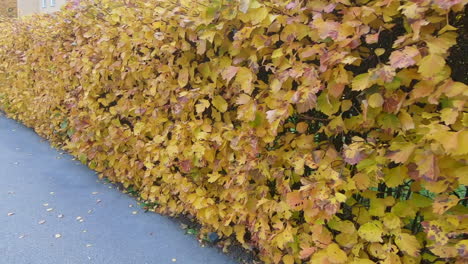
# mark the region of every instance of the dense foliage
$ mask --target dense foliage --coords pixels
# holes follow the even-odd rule
[[[0,102],[3,110],[69,151],[103,176],[137,190],[143,199],[159,203],[158,212],[171,214],[188,213],[195,216],[207,230],[218,232],[223,237],[233,236],[246,247],[256,249],[265,262],[282,263],[465,263],[468,259],[466,186],[468,182],[467,80],[453,76],[447,61],[452,47],[456,47],[460,30],[454,26],[463,16],[466,0],[313,0],[309,1],[253,0],[230,1],[148,0],[86,0],[72,4],[55,15],[36,16],[0,24]]]

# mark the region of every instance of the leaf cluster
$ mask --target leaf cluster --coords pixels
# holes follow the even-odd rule
[[[464,10],[467,0],[315,0],[311,1],[249,0],[200,1],[178,0],[84,0],[79,3],[70,3],[59,13],[1,22],[0,27],[0,107],[9,114],[69,151],[104,177],[130,187],[159,212],[170,214],[190,214],[203,224],[202,233],[217,232],[220,238],[233,237],[247,248],[255,248],[262,260],[269,263],[466,263],[468,256],[467,223],[468,138],[467,87],[462,78],[453,78],[448,58],[452,49],[457,47],[460,32],[452,23]]]

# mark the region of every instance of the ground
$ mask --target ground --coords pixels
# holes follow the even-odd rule
[[[70,155],[51,148],[48,142],[42,139],[32,130],[0,114],[0,249],[1,263],[30,264],[53,264],[110,263],[141,264],[145,263],[224,264],[235,264],[234,260],[212,247],[202,247],[194,237],[186,234],[175,220],[153,213],[145,213],[137,204],[135,199],[119,191],[112,185],[99,180],[94,172],[75,160]]]

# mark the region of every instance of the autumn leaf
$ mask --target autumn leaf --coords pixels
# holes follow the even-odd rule
[[[239,70],[239,67],[232,66],[230,66],[225,69],[225,70],[222,71],[222,77],[228,84],[232,78],[236,75]]]
[[[246,13],[249,8],[251,0],[240,0],[239,10],[244,13]]]
[[[394,68],[406,68],[415,65],[416,63],[415,57],[416,57],[420,54],[417,48],[412,46],[408,46],[401,50],[397,50],[392,52],[389,58],[390,62],[390,65]]]
[[[241,88],[246,94],[251,94],[254,88],[253,84],[253,80],[254,78],[252,73],[249,68],[242,67],[238,69],[235,81]]]
[[[294,257],[291,255],[286,255],[282,257],[282,260],[284,264],[294,264]]]
[[[419,255],[419,252],[421,248],[420,244],[417,239],[413,236],[409,234],[404,233],[400,233],[402,234],[395,235],[395,243],[399,248],[404,253],[415,257]]]
[[[381,107],[383,105],[384,101],[383,97],[378,93],[376,93],[369,96],[368,103],[370,104],[368,105],[374,108]]]
[[[463,76],[463,22],[466,0],[407,1],[378,0],[372,1],[308,1],[238,0],[234,1],[146,0],[81,0],[79,6],[72,4],[52,15],[0,20],[0,107],[2,113],[23,123],[54,145],[67,151],[109,181],[121,184],[145,204],[159,203],[153,210],[168,215],[192,215],[202,227],[204,237],[213,242],[220,237],[234,237],[245,247],[258,251],[258,257],[266,263],[377,263],[381,264],[433,262],[464,263],[467,253],[463,218],[465,214],[464,188],[467,184],[468,116],[465,110],[468,92]]]
[[[347,260],[347,255],[337,244],[333,243],[329,245],[326,250],[328,257],[328,261],[331,263],[337,263],[335,264],[345,263]]]
[[[372,242],[383,242],[382,237],[384,230],[383,232],[383,227],[381,222],[379,221],[372,221],[362,225],[358,230],[358,233],[360,237],[367,241]]]
[[[457,205],[460,199],[457,197],[453,195],[448,196],[446,195],[441,195],[436,197],[433,203],[433,212],[440,215],[444,213],[452,207]]]
[[[351,84],[353,90],[357,91],[361,91],[371,86],[372,84],[372,80],[371,82],[369,73],[364,73],[354,77]]]
[[[225,99],[222,97],[218,95],[214,97],[212,101],[213,106],[221,112],[226,112],[228,105]]]
[[[445,65],[445,60],[442,56],[434,54],[430,54],[421,59],[419,63],[419,67],[418,71],[422,76],[427,78],[429,77],[433,77],[433,76],[441,71]]]
[[[189,74],[188,69],[186,68],[184,68],[179,71],[178,79],[178,83],[180,87],[184,87],[188,84]]]
[[[413,152],[416,147],[413,143],[409,142],[397,141],[393,143],[392,143],[389,149],[390,150],[387,155],[388,158],[397,163],[405,163]]]

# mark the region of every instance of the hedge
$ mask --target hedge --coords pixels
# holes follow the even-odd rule
[[[203,232],[214,231],[224,238],[231,237],[255,251],[266,263],[466,263],[468,256],[467,224],[468,124],[466,79],[453,75],[448,60],[466,60],[449,56],[466,34],[463,24],[466,0],[348,0],[314,1],[244,0],[239,1],[137,0],[86,0],[71,3],[54,15],[37,15],[17,20],[4,20],[0,25],[0,109],[74,155],[106,178],[137,190],[142,199],[159,204],[155,211],[171,215],[191,214],[204,226]]]

